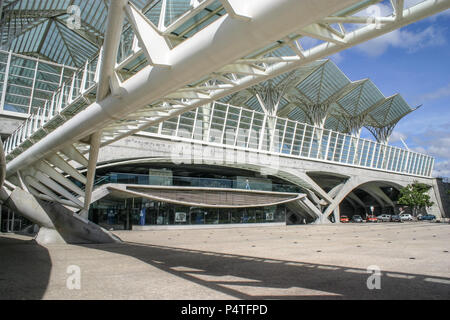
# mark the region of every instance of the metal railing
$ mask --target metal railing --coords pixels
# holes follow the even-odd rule
[[[202,142],[230,147],[242,148],[251,150],[271,152],[282,155],[287,155],[307,159],[317,160],[411,175],[430,177],[433,170],[434,158],[426,155],[343,133],[317,127],[285,118],[269,116],[259,112],[218,102],[208,105],[163,122],[146,130],[150,136],[155,136],[173,139],[175,137],[181,140]]]
[[[29,138],[37,135],[36,139],[43,136],[47,133],[40,131],[47,128],[47,131],[51,131],[58,127],[65,119],[71,117],[90,104],[89,100],[84,98],[88,95],[95,97],[95,90],[97,83],[97,73],[98,55],[91,60],[86,62],[85,66],[77,71],[73,71],[71,77],[68,78],[60,77],[66,79],[57,90],[52,93],[47,100],[43,101],[42,106],[38,108],[32,108],[28,118],[17,128],[5,142],[4,146],[6,155],[10,154],[13,150],[17,148]],[[13,84],[7,83],[8,86],[14,86]]]

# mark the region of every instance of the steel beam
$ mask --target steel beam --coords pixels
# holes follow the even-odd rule
[[[97,88],[97,101],[101,101],[109,94],[110,88],[110,81],[115,81],[115,73],[116,59],[120,41],[122,32],[122,28],[125,15],[124,9],[128,1],[126,0],[115,0],[110,2],[106,26],[106,30],[102,53],[101,62],[98,85]]]
[[[85,195],[83,213],[85,215],[87,215],[88,211],[91,201],[92,193],[94,185],[95,175],[101,139],[101,131],[95,133],[91,135],[90,143],[89,160],[87,174],[87,179],[85,191]]]

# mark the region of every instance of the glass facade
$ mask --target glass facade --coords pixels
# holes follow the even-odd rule
[[[43,107],[47,101],[51,99],[53,95],[63,83],[72,81],[73,75],[76,69],[74,68],[40,60],[4,51],[0,51],[0,91],[2,95],[2,103],[1,107],[6,111],[15,112],[26,114],[32,114],[37,112],[39,108]]]
[[[145,185],[166,186],[196,187],[211,188],[244,189],[266,191],[300,193],[304,192],[299,186],[286,184],[278,184],[274,183],[269,179],[263,179],[259,178],[238,176],[228,179],[221,179],[179,176],[172,176],[171,171],[169,170],[153,170],[151,175],[136,174],[128,173],[109,173],[96,179],[96,186],[109,183]],[[167,175],[155,175],[156,171],[163,172],[167,172]]]
[[[284,204],[272,206],[249,208],[210,208],[182,205],[156,201],[143,198],[134,198],[120,199],[111,194],[93,204],[90,210],[90,220],[107,228],[130,229],[132,225],[140,226],[197,225],[226,224],[277,223],[285,223],[287,208]],[[148,174],[109,172],[105,175],[98,176],[96,180],[96,186],[105,184],[148,185],[159,186],[205,188],[212,190],[216,188],[237,189],[244,189],[258,191],[267,191],[297,193],[303,193],[302,189],[296,185],[275,183],[281,181],[268,178],[238,175],[233,170],[221,171],[221,175],[228,174],[228,178],[214,178],[191,176],[184,176],[174,175],[175,171],[169,168],[159,169],[138,167],[137,170],[144,171],[148,170]],[[207,173],[191,170],[186,167],[184,171],[188,170],[191,175],[207,175]]]
[[[155,202],[144,199],[135,198],[120,201],[112,199],[105,201],[99,200],[91,206],[89,219],[107,228],[112,228],[126,229],[132,225],[139,226],[192,225],[242,224],[263,223],[285,223],[287,210],[286,205],[270,206],[255,208],[208,208],[181,206],[175,204],[160,202]]]

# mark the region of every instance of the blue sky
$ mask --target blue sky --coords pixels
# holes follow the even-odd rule
[[[403,147],[400,137],[404,139],[410,149],[432,155],[436,158],[434,175],[450,177],[450,9],[441,13],[410,25],[368,42],[330,57],[352,81],[369,77],[387,97],[399,92],[411,106],[423,106],[407,116],[399,122],[391,138],[390,144]],[[371,135],[365,129],[361,136],[367,137]]]

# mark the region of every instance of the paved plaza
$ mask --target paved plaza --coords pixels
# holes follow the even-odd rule
[[[30,237],[7,234],[0,235],[0,299],[258,299],[450,299],[450,227],[447,223],[403,223],[320,225],[183,230],[139,231],[115,231],[124,244],[82,245],[49,245],[45,247],[37,245]],[[369,290],[366,283],[377,284],[366,269],[370,266],[377,266],[381,270],[380,289]],[[66,280],[74,274],[72,265],[80,269],[80,289],[68,289]]]

